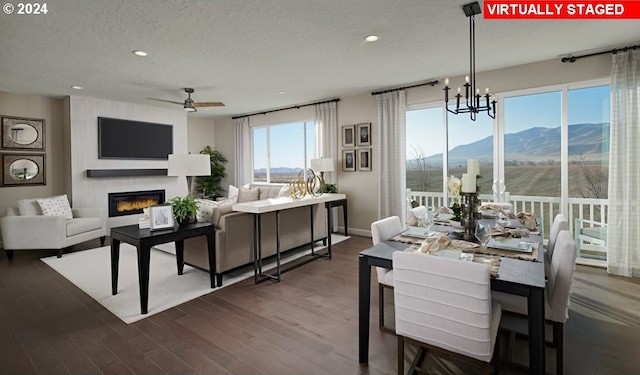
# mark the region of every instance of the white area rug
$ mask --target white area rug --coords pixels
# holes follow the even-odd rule
[[[66,254],[59,258],[54,256],[40,259],[62,275],[126,323],[129,324],[183,303],[253,276],[254,272],[252,265],[223,276],[223,287],[210,288],[210,278],[209,273],[185,265],[183,275],[178,276],[175,256],[166,251],[174,252],[173,246],[162,245],[162,250],[152,249],[150,260],[150,270],[148,314],[140,314],[140,302],[136,248],[121,242],[120,251],[118,294],[114,296],[111,293],[110,247],[108,246]],[[285,263],[311,253],[307,250],[293,251],[282,257],[281,262]],[[349,238],[333,234],[332,245],[341,242]],[[263,264],[263,269],[272,269],[275,265],[275,261]],[[316,244],[316,250],[325,248]]]

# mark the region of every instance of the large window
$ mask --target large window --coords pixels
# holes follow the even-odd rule
[[[252,128],[253,160],[253,182],[287,183],[296,178],[301,170],[306,170],[310,165],[310,160],[315,156],[315,134],[313,121],[286,123]]]
[[[604,199],[608,198],[607,190],[608,186],[609,127],[610,86],[599,86],[568,90],[568,154],[569,158],[568,177],[571,182],[569,186],[569,196],[576,198],[589,198]]]
[[[432,107],[406,111],[406,147],[407,153],[406,158],[407,162],[406,183],[406,188],[419,192],[442,192],[443,186],[443,154],[445,139],[443,128],[442,107]]]
[[[507,97],[504,101],[504,187],[511,195],[532,196],[561,197],[561,91],[556,91]]]

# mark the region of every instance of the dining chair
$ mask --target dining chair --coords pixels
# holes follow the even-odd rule
[[[490,374],[492,362],[497,373],[499,369],[499,350],[497,336],[501,315],[500,304],[492,300],[490,290],[490,271],[488,265],[437,256],[397,251],[393,255],[395,311],[396,332],[398,337],[398,374],[404,374],[404,344],[409,343],[419,347],[418,355],[412,363],[409,373],[413,373],[415,368],[420,366],[427,351],[451,356],[481,366],[483,374]]]
[[[545,321],[552,326],[552,339],[551,346],[556,347],[556,375],[563,375],[563,332],[564,324],[568,318],[572,280],[575,267],[576,246],[571,233],[567,230],[561,230],[557,236],[554,255],[551,260],[545,292]],[[500,302],[505,315],[510,314],[520,317],[526,316],[528,312],[526,297],[494,291],[492,295],[493,300]],[[503,325],[501,328],[511,331],[513,327]]]
[[[383,241],[388,240],[403,231],[401,220],[398,216],[393,216],[376,221],[371,224],[371,229],[373,245],[375,245]],[[376,270],[378,279],[379,301],[379,327],[381,330],[395,334],[394,330],[387,328],[384,324],[384,289],[393,289],[394,282],[393,279],[393,271],[380,267],[376,267]]]
[[[549,237],[548,241],[547,246],[544,253],[545,275],[548,277],[551,262],[554,252],[558,235],[560,231],[565,230],[569,230],[568,220],[564,214],[560,213],[555,216],[555,217],[550,229]]]

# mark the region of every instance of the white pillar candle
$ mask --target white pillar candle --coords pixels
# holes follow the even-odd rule
[[[468,174],[463,174],[462,177],[462,192],[467,193],[475,193],[476,191],[476,175]]]
[[[470,175],[476,176],[480,174],[479,161],[479,159],[468,159],[467,162],[467,173]]]

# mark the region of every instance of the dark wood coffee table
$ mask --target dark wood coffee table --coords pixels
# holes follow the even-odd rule
[[[133,245],[137,248],[141,314],[147,314],[148,308],[149,275],[150,265],[150,251],[153,246],[170,242],[175,242],[178,275],[182,275],[184,266],[184,239],[203,235],[207,237],[210,273],[210,286],[215,289],[216,285],[215,269],[216,270],[214,226],[210,223],[196,223],[152,232],[148,229],[141,229],[136,225],[111,228],[111,262],[112,284],[112,295],[117,295],[120,246],[121,241]]]

